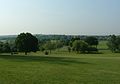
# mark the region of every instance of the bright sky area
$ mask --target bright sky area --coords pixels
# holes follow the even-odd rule
[[[83,35],[103,35],[116,34],[120,34],[120,0],[0,0],[0,35],[18,34],[22,32],[30,32],[34,34],[64,34]]]

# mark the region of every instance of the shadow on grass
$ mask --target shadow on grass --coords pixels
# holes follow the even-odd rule
[[[71,64],[93,64],[91,63],[80,61],[80,57],[79,59],[77,58],[62,57],[53,57],[49,56],[51,57],[45,56],[18,56],[4,55],[0,55],[1,60],[2,59],[5,59],[10,61],[19,62],[42,62],[56,64],[68,65]]]

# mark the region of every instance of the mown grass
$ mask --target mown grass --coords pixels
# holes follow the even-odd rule
[[[45,56],[39,53],[37,54],[29,54],[28,56],[20,55],[13,56],[7,55],[0,55],[0,84],[120,84],[120,54],[106,54],[81,54],[62,52],[63,53],[57,52],[47,56]]]

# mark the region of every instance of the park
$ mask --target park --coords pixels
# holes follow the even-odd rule
[[[0,0],[0,84],[120,84],[120,0]]]
[[[68,47],[64,47],[64,46],[61,47],[56,49],[52,48],[50,48],[51,50],[51,54],[49,50],[49,45],[47,49],[48,49],[49,54],[46,55],[45,52],[46,50],[43,51],[41,50],[34,52],[35,51],[26,53],[20,51],[16,54],[12,54],[11,56],[11,53],[7,51],[7,53],[4,52],[0,54],[0,75],[0,83],[3,84],[10,84],[10,83],[14,84],[18,83],[16,84],[119,84],[120,82],[120,66],[119,68],[120,62],[120,54],[118,53],[114,53],[108,49],[107,42],[108,41],[100,41],[98,45],[97,46],[99,53],[78,53],[75,51],[71,51],[70,53]],[[46,42],[47,44],[48,46],[48,42]],[[52,42],[54,43],[53,39]],[[23,49],[22,49],[23,51],[25,50]]]

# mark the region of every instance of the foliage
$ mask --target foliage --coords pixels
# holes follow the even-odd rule
[[[86,37],[85,42],[89,43],[87,44],[91,46],[93,45],[96,45],[97,47],[98,43],[99,43],[97,38],[92,36],[88,36],[90,37]]]
[[[16,45],[16,46],[20,52],[25,52],[26,55],[28,51],[29,52],[36,52],[38,49],[38,39],[36,37],[29,33],[22,33],[19,35],[18,36],[15,41]]]
[[[10,46],[8,42],[6,42],[3,47],[3,52],[9,53],[10,51],[11,53],[11,49]]]
[[[69,45],[68,48],[69,54],[71,51],[71,47]]]
[[[50,53],[47,51],[45,51],[45,55],[48,55]]]
[[[111,35],[109,39],[108,38],[108,43],[107,44],[109,48],[112,52],[120,52],[120,36]]]
[[[89,45],[85,42],[80,40],[75,40],[73,43],[73,47],[75,50],[75,51],[79,52],[80,51],[84,53],[86,50],[87,52],[88,46]]]
[[[88,47],[87,49],[88,53],[94,52],[98,52],[98,49],[95,47]]]
[[[5,42],[0,42],[0,52],[3,53],[10,53],[11,51],[11,47],[9,43],[7,42],[3,43]]]
[[[54,43],[50,41],[51,42],[46,42],[46,44],[44,46],[45,49],[50,51],[51,54],[51,50],[57,49],[56,48],[56,47],[55,43]]]
[[[80,41],[79,40],[75,40],[73,43],[73,49],[78,52],[80,51]]]
[[[58,48],[62,48],[63,46],[63,42],[58,40],[55,42],[56,48],[57,49]]]
[[[87,43],[83,41],[80,41],[80,50],[82,53],[86,53],[84,52],[88,51],[88,47],[89,47]]]
[[[77,53],[81,52],[82,53],[87,53],[94,52],[98,52],[98,49],[95,47],[88,45],[89,44],[82,40],[75,40],[73,43],[73,48],[76,52],[77,50]]]

